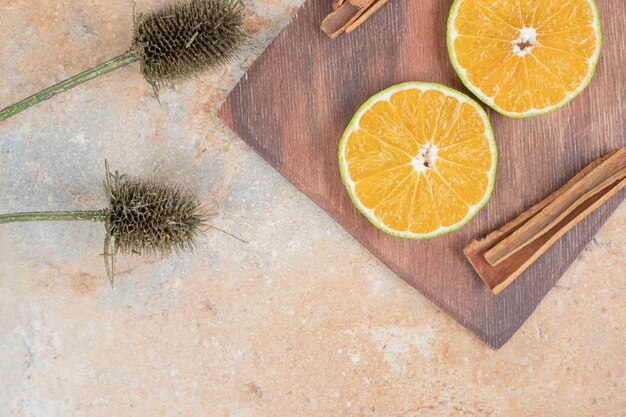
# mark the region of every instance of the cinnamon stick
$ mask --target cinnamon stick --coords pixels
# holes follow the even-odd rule
[[[360,25],[389,0],[377,0],[369,7],[357,18],[352,22],[348,24],[345,30],[345,33],[350,33]]]
[[[334,38],[343,33],[348,33],[352,31],[361,24],[389,0],[333,0],[332,5],[333,11],[325,17],[321,24],[321,28],[329,37]]]
[[[480,276],[494,294],[498,294],[553,245],[557,240],[578,223],[626,185],[626,148],[621,148],[593,162],[557,191],[504,226],[481,239],[472,241],[463,251]]]

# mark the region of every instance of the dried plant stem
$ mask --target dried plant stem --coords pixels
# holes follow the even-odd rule
[[[0,215],[0,224],[19,222],[42,221],[105,221],[108,215],[107,210],[99,210],[95,211],[68,211],[46,212],[36,212],[14,213]]]
[[[250,242],[229,232],[223,229],[210,225],[207,226],[211,229],[212,229],[216,230],[237,240],[243,243],[247,244],[251,243]]]
[[[138,60],[140,56],[131,50],[115,57],[99,65],[51,86],[21,101],[0,110],[0,122],[32,106],[51,98],[56,95],[92,79],[127,65]]]
[[[24,222],[47,221],[68,221],[77,220],[97,222],[104,222],[106,230],[102,255],[104,256],[104,267],[112,287],[115,274],[115,256],[118,250],[118,237],[111,231],[111,224],[112,208],[103,210],[59,211],[37,211],[26,213],[16,213],[0,214],[0,224]],[[250,243],[245,240],[233,234],[214,226],[206,225],[210,228],[225,234],[245,243]],[[108,169],[107,164],[107,175],[106,184],[110,193],[111,187],[111,174]],[[186,246],[181,246],[182,250],[192,250],[193,240]],[[197,223],[190,223],[190,228],[204,223],[200,222],[201,218],[197,216]],[[176,196],[179,200],[181,196]],[[144,240],[147,237],[143,235]]]

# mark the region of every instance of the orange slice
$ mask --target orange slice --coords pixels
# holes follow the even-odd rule
[[[339,162],[342,179],[356,208],[381,230],[396,236],[415,239],[431,238],[456,229],[467,223],[488,200],[494,184],[497,153],[492,131],[487,115],[477,103],[465,95],[438,84],[410,82],[391,87],[371,97],[357,112],[345,131],[339,145]]]
[[[544,114],[561,107],[578,95],[590,82],[599,58],[602,40],[597,7],[593,0],[455,0],[449,16],[447,40],[449,54],[454,68],[465,85],[479,98],[500,113],[512,117],[526,117]]]

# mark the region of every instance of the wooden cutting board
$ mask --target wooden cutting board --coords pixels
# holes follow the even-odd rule
[[[624,75],[626,64],[626,11],[622,0],[599,0],[604,38],[603,50],[594,79],[584,92],[564,108],[545,116],[522,120],[511,119],[489,111],[499,152],[496,186],[491,200],[468,225],[455,232],[427,241],[412,241],[389,236],[377,230],[354,208],[340,179],[337,157],[338,143],[344,129],[359,106],[373,94],[393,84],[411,80],[441,83],[469,94],[453,70],[446,49],[446,22],[451,2],[438,0],[392,0],[353,33],[331,40],[320,31],[319,24],[330,8],[330,0],[309,0],[242,78],[219,111],[220,116],[235,132],[283,175],[327,212],[386,265],[493,348],[500,348],[523,323],[624,197],[623,191],[568,233],[518,279],[498,296],[493,296],[475,273],[461,251],[469,241],[498,227],[555,190],[591,161],[626,143],[626,79]]]

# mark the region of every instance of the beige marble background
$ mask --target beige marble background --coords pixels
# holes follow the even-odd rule
[[[251,241],[247,245],[214,231],[208,232],[195,253],[164,260],[121,258],[115,289],[108,287],[101,259],[103,226],[89,223],[15,224],[0,227],[0,416],[618,416],[625,415],[626,366],[624,289],[626,264],[626,206],[622,205],[512,340],[499,351],[493,351],[397,277],[231,133],[216,117],[217,109],[239,77],[297,9],[302,0],[250,0],[247,23],[258,45],[237,63],[185,85],[163,91],[159,104],[139,74],[136,64],[85,85],[0,124],[0,212],[100,208],[106,204],[101,184],[106,156],[118,170],[135,175],[155,175],[181,183],[198,192],[214,212],[213,223]],[[129,46],[132,1],[0,0],[0,107],[124,51]],[[136,0],[139,11],[156,4],[158,0]]]

